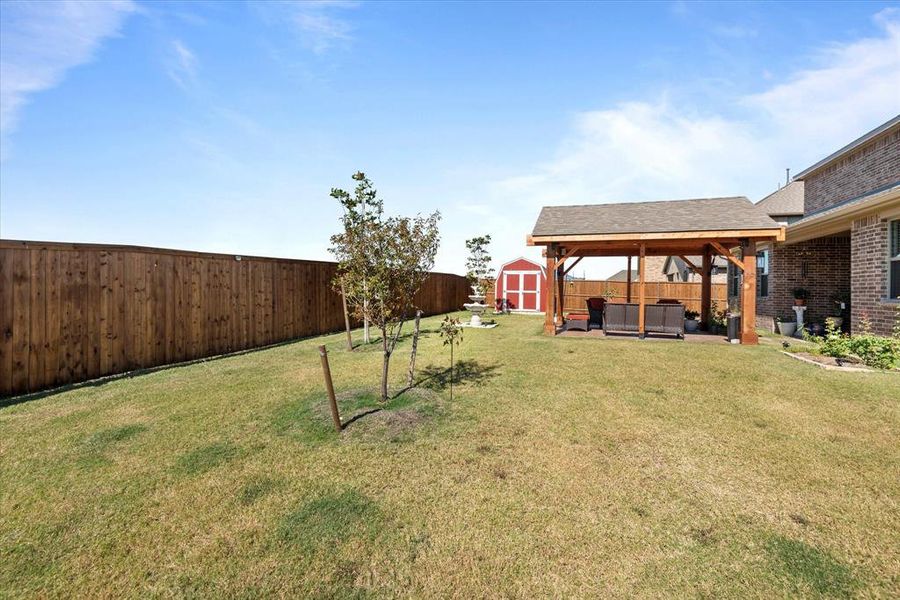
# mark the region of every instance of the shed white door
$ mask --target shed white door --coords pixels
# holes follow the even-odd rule
[[[504,288],[506,297],[514,310],[528,310],[533,311],[537,310],[540,305],[539,278],[540,273],[531,271],[506,271],[505,275]]]

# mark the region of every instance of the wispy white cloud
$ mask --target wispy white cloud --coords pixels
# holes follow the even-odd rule
[[[541,205],[595,203],[745,194],[755,201],[776,187],[786,166],[799,170],[900,112],[900,25],[896,11],[884,11],[875,17],[882,34],[843,45],[833,45],[813,57],[815,66],[796,73],[760,93],[734,99],[730,104],[742,108],[740,119],[671,102],[666,96],[651,100],[624,103],[608,109],[577,114],[553,156],[526,173],[492,182],[486,194],[489,206],[502,207],[483,217],[496,231],[497,247],[515,248],[523,245],[523,232],[529,231]],[[617,262],[606,261],[594,275],[605,275],[620,267]]]
[[[167,60],[166,72],[173,81],[181,88],[186,89],[193,85],[196,80],[196,76],[198,64],[196,55],[180,40],[175,40],[171,41],[170,50],[170,54]]]
[[[787,133],[791,138],[816,143],[827,143],[846,136],[849,131],[859,131],[871,125],[872,116],[890,116],[900,111],[900,11],[887,9],[875,15],[875,21],[883,31],[883,36],[862,39],[852,43],[831,45],[820,52],[816,57],[817,66],[796,73],[785,82],[744,99],[745,105],[763,112],[779,130]]]
[[[756,28],[738,24],[728,24],[720,23],[712,27],[712,33],[718,36],[722,37],[739,39],[746,38],[752,38],[758,36],[759,32]]]
[[[257,5],[263,17],[270,21],[287,22],[295,29],[301,42],[316,54],[323,54],[332,49],[348,45],[353,39],[354,26],[345,16],[347,10],[359,7],[359,2],[344,0],[316,0],[308,1],[288,0],[280,2],[270,2]]]
[[[0,21],[0,141],[5,155],[6,139],[19,122],[23,108],[34,94],[58,85],[68,70],[92,60],[103,40],[118,34],[126,17],[137,9],[130,0],[92,1],[61,0],[56,2],[3,2],[3,17]]]

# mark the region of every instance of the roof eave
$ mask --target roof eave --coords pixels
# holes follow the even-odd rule
[[[569,242],[632,241],[685,240],[731,238],[773,238],[777,241],[783,241],[785,234],[785,226],[775,226],[777,227],[754,229],[709,230],[692,231],[615,233],[599,234],[555,234],[544,235],[532,234],[526,237],[526,243],[530,246]]]
[[[900,185],[899,185],[872,195],[860,202],[818,215],[813,215],[787,226],[785,243],[791,244],[836,234],[850,229],[853,220],[877,210],[881,216],[888,218],[900,216]]]

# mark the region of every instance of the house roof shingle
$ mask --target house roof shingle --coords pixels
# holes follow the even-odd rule
[[[594,235],[628,233],[660,233],[727,230],[773,229],[780,227],[764,211],[744,197],[723,197],[717,198],[674,200],[649,202],[543,207],[532,232],[532,236],[577,235]]]
[[[789,216],[802,215],[804,211],[804,193],[805,185],[802,180],[794,180],[787,185],[770,194],[758,202],[756,206],[763,209],[768,215]]]

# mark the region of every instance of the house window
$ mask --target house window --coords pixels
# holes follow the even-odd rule
[[[769,258],[769,250],[763,250],[758,252],[756,256],[757,264],[757,292],[760,297],[768,297]]]
[[[900,298],[900,220],[894,220],[889,223],[889,253],[890,251],[889,282],[890,298]]]

